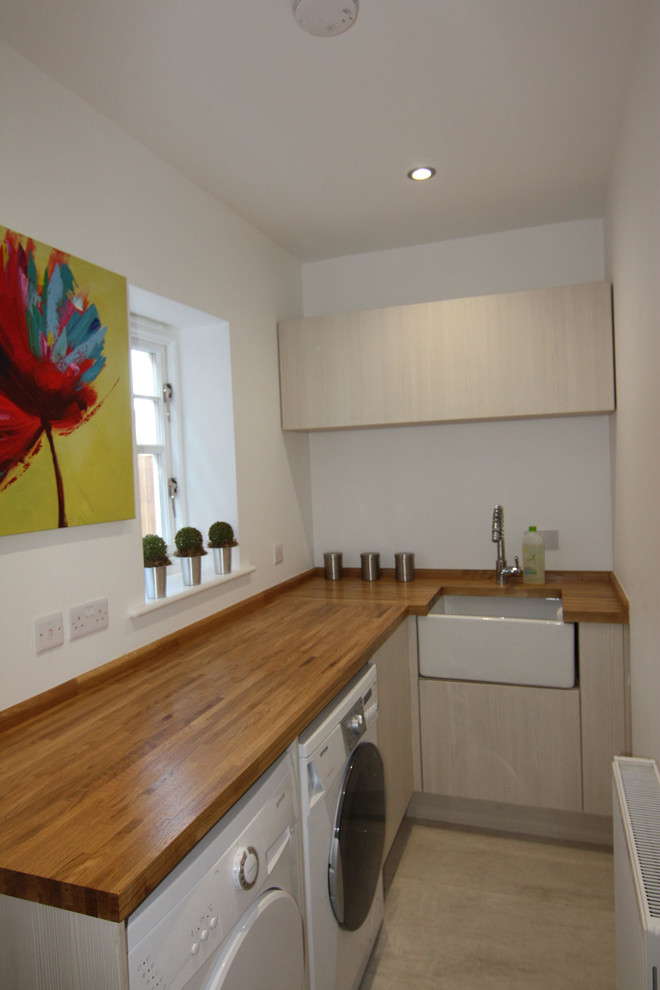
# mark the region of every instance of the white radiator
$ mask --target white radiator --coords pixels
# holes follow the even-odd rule
[[[613,767],[613,799],[616,948],[617,990],[660,990],[660,777],[655,760],[615,757]]]

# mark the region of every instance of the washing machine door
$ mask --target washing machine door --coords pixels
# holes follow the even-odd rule
[[[370,910],[380,877],[385,833],[385,787],[383,761],[376,744],[367,742],[359,744],[353,752],[345,770],[336,816],[328,870],[330,899],[335,916],[341,927],[351,931],[357,930],[364,922]]]
[[[287,892],[274,888],[265,892],[248,910],[228,937],[208,978],[203,990],[304,990],[304,959],[302,917],[294,898]]]

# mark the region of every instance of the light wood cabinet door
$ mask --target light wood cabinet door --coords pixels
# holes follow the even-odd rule
[[[420,679],[420,706],[423,790],[433,794],[572,811],[582,811],[580,725],[580,702],[578,689],[564,690],[426,679]]]
[[[625,626],[612,624],[584,623],[578,625],[582,736],[584,812],[612,816],[612,763],[614,755],[630,755],[630,733],[628,711],[627,668],[625,660]]]
[[[306,430],[606,412],[614,410],[614,388],[611,291],[607,282],[420,304],[279,322],[282,425],[285,430]]]
[[[388,853],[398,829],[404,817],[413,792],[413,765],[410,680],[409,667],[409,633],[405,621],[373,656],[377,671],[378,685],[378,745],[384,762],[386,793],[386,831],[384,856]]]

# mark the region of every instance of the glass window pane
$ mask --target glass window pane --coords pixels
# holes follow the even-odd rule
[[[163,524],[159,490],[159,456],[152,454],[138,454],[138,475],[140,495],[140,511],[143,536],[150,532],[168,538],[163,529]]]
[[[138,394],[155,396],[157,394],[156,385],[156,380],[155,355],[151,352],[135,348],[131,348],[131,363],[133,387],[133,391]]]
[[[157,404],[157,400],[135,397],[133,401],[134,407],[136,440],[138,445],[153,445],[162,443],[160,434]]]
[[[172,472],[170,465],[170,438],[168,424],[166,420],[162,389],[163,376],[167,367],[167,351],[165,343],[139,342],[135,340],[131,347],[131,361],[135,438],[138,449],[138,477],[140,493],[140,509],[143,534],[154,531],[168,542],[172,541],[170,504],[167,488],[167,478]],[[148,453],[144,448],[151,448]]]

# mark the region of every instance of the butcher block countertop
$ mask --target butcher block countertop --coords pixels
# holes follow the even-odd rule
[[[498,586],[493,571],[469,570],[417,570],[414,582],[404,583],[395,581],[393,569],[384,571],[381,580],[370,582],[361,580],[359,568],[344,570],[344,578],[338,581],[326,581],[320,570],[315,577],[293,587],[289,594],[326,601],[357,601],[373,603],[395,602],[407,605],[410,614],[425,615],[442,595],[485,595],[509,597],[558,597],[562,599],[564,622],[580,622],[628,623],[628,603],[614,576],[609,572],[547,572],[545,584],[527,586],[518,579],[502,587]]]
[[[315,572],[211,617],[0,714],[0,892],[117,922],[124,920],[320,712],[409,614],[425,614],[442,593],[502,593],[485,572],[420,572],[413,583],[399,584],[390,573],[371,585],[350,574],[339,582],[327,582]],[[608,575],[550,577],[548,585],[531,593],[562,594],[566,621],[627,622],[626,603]],[[505,594],[530,593],[521,586]]]

